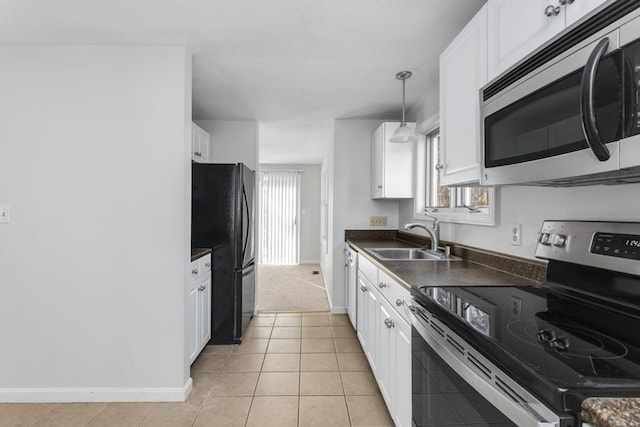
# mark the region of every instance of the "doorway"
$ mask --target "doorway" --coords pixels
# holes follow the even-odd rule
[[[271,165],[264,165],[258,176],[260,200],[259,217],[259,242],[257,296],[257,310],[261,312],[284,311],[325,311],[329,309],[324,279],[320,271],[320,165]]]
[[[261,240],[262,244],[261,251],[261,265],[298,265],[300,257],[299,215],[300,207],[300,189],[301,171],[293,170],[279,170],[275,171],[262,171],[260,176],[261,200]]]

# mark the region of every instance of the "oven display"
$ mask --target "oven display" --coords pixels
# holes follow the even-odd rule
[[[613,234],[609,233],[595,233],[590,250],[591,253],[629,259],[640,260],[640,235]]]

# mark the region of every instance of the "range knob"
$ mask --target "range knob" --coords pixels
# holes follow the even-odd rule
[[[569,348],[569,342],[567,338],[565,337],[559,337],[554,339],[549,342],[549,343],[554,350],[560,352],[566,352]]]
[[[545,343],[555,339],[555,335],[552,329],[543,329],[539,331],[538,331],[536,335],[538,342],[543,343]]]
[[[542,233],[540,239],[540,243],[544,245],[550,245],[550,236],[552,236],[548,233]]]
[[[563,247],[566,245],[567,237],[566,235],[558,234],[556,234],[554,239],[552,243],[553,245],[554,246],[559,247]]]

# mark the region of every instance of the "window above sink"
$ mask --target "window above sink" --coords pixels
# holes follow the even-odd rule
[[[449,187],[441,186],[441,167],[440,160],[441,144],[439,128],[437,126],[425,132],[424,136],[418,140],[416,148],[416,194],[414,200],[414,218],[421,220],[431,220],[426,214],[437,218],[442,222],[465,223],[481,225],[495,225],[495,211],[496,189],[488,187]],[[437,119],[432,119],[428,122],[437,122]]]

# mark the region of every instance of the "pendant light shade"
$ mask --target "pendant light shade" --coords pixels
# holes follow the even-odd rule
[[[417,137],[416,137],[414,129],[410,128],[404,123],[397,129],[396,129],[389,141],[395,143],[409,143],[417,141]]]
[[[402,81],[402,120],[399,128],[397,129],[389,140],[390,142],[397,143],[411,143],[417,141],[417,137],[413,129],[409,128],[405,120],[405,80],[411,77],[412,73],[409,71],[402,71],[396,74],[396,78]]]

